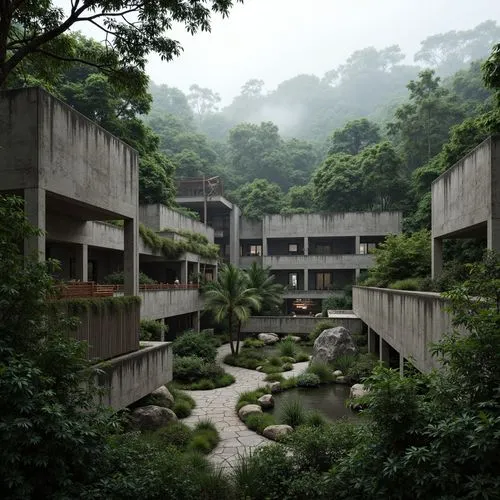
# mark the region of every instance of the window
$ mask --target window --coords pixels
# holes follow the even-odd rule
[[[332,253],[331,248],[329,245],[325,244],[317,244],[315,248],[315,253],[318,255],[329,255]]]
[[[331,273],[317,273],[316,276],[316,290],[326,290],[331,289],[332,280],[331,279]]]
[[[250,245],[250,256],[261,256],[262,254],[262,245]]]
[[[298,285],[298,273],[289,273],[289,278],[288,283],[289,287],[293,289],[297,289]]]
[[[288,246],[288,250],[290,254],[294,254],[298,253],[298,245],[296,244],[289,244]]]
[[[360,243],[359,254],[365,255],[369,253],[370,253],[370,251],[376,248],[376,243]]]

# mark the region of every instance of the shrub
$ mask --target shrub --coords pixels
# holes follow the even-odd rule
[[[280,358],[282,363],[292,363],[292,364],[296,362],[295,358],[286,356],[281,356]]]
[[[120,271],[109,274],[103,278],[103,283],[113,285],[119,285],[124,283],[124,276],[123,271]],[[142,272],[139,272],[139,284],[155,284],[158,282]]]
[[[281,373],[270,373],[272,374],[267,374],[264,380],[268,382],[274,382],[278,381],[280,382],[285,379]]]
[[[300,374],[297,378],[297,386],[300,387],[317,387],[320,385],[321,381],[318,375],[317,375],[313,373],[302,373],[304,374]]]
[[[265,346],[265,343],[262,341],[256,338],[247,338],[244,342],[244,347],[247,348],[260,348]]]
[[[277,366],[278,367],[282,365],[282,362],[280,358],[276,356],[272,356],[274,357],[269,358],[267,362],[271,365],[273,366]]]
[[[158,430],[152,434],[152,438],[164,447],[170,445],[174,446],[181,450],[185,450],[187,447],[193,436],[193,431],[186,425],[180,422],[174,422]]]
[[[177,388],[172,384],[168,384],[168,388],[173,397],[175,402],[179,401],[183,401],[187,402],[190,406],[191,408],[195,408],[196,404],[193,398],[189,395],[183,391]]]
[[[216,388],[216,385],[214,381],[206,378],[203,378],[199,380],[190,384],[189,390],[212,390]]]
[[[307,353],[303,352],[299,352],[296,357],[296,362],[304,362],[309,361],[310,357]]]
[[[241,393],[239,396],[236,408],[238,410],[243,406],[250,404],[258,404],[258,399],[265,394],[269,393],[268,392],[267,388],[262,387],[254,390]]]
[[[344,294],[340,296],[336,295],[333,295],[327,298],[322,301],[322,311],[324,316],[326,316],[328,310],[352,310],[352,292]]]
[[[352,354],[343,354],[334,360],[332,364],[334,369],[342,371],[343,375],[347,374],[351,366],[355,363],[356,359],[356,355]]]
[[[225,374],[223,368],[214,362],[207,362],[201,358],[196,356],[182,357],[175,356],[173,370],[175,379],[184,382],[192,383],[204,378],[214,381]]]
[[[365,378],[371,375],[374,368],[378,365],[379,361],[377,357],[374,354],[368,353],[366,354],[360,354],[355,358],[354,362],[349,369],[347,373],[354,381],[361,381]]]
[[[220,438],[217,430],[212,422],[208,420],[203,420],[196,425],[193,432],[193,437],[188,447],[190,450],[197,451],[204,454],[208,454],[210,452],[216,447],[220,440]]]
[[[328,383],[333,381],[335,377],[333,375],[332,368],[329,364],[321,362],[316,361],[311,363],[306,370],[307,373],[311,373],[317,375],[322,383]]]
[[[398,280],[393,282],[388,285],[388,288],[393,289],[399,290],[418,291],[424,289],[424,284],[422,278],[405,278],[407,279]]]
[[[305,423],[307,418],[307,413],[305,409],[299,399],[293,399],[285,402],[282,407],[279,416],[279,421],[283,424],[289,425],[294,428]]]
[[[284,371],[291,371],[293,368],[293,364],[291,363],[286,363],[282,365],[281,370]]]
[[[174,406],[172,409],[178,418],[182,419],[187,417],[191,415],[192,411],[192,407],[188,401],[184,400],[177,400],[179,401],[175,401]]]
[[[261,372],[268,374],[282,373],[282,366],[277,366],[271,365],[267,363],[262,366]]]
[[[284,378],[282,382],[281,380],[281,388],[284,390],[290,389],[296,387],[297,385],[297,377],[287,377],[289,378]]]
[[[265,355],[261,352],[250,350],[244,350],[237,355],[229,354],[224,358],[224,363],[228,364],[228,365],[241,367],[249,369],[254,369],[258,366],[263,365],[265,361]]]
[[[306,425],[313,427],[323,427],[327,425],[328,424],[327,420],[321,412],[314,410],[309,412],[307,416]]]
[[[214,362],[217,354],[216,346],[216,342],[213,336],[208,334],[205,332],[200,332],[188,331],[175,339],[172,345],[174,355],[185,357],[195,356],[199,357],[208,362]]]
[[[274,416],[270,414],[266,413],[260,414],[251,414],[245,419],[245,423],[249,429],[257,432],[260,434],[262,434],[265,428],[271,425],[276,425],[276,420]]]
[[[324,330],[329,329],[334,327],[334,326],[333,322],[327,320],[323,320],[318,322],[310,333],[308,337],[310,341],[315,341],[316,339]]]
[[[154,341],[161,341],[163,336],[168,330],[168,326],[158,321],[152,320],[146,320],[144,319],[140,321],[140,340],[145,341],[151,340]]]
[[[289,357],[291,358],[295,358],[299,350],[299,349],[295,341],[290,338],[286,338],[280,342],[278,346],[281,356]]]

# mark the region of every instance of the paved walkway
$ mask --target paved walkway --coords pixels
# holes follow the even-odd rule
[[[209,456],[212,462],[224,468],[229,468],[237,462],[239,456],[246,454],[259,447],[272,442],[253,431],[249,430],[239,418],[236,412],[235,407],[240,393],[253,390],[267,383],[264,380],[266,374],[255,371],[223,364],[222,359],[231,351],[228,343],[218,349],[217,359],[227,372],[233,375],[236,380],[231,386],[205,391],[187,391],[197,403],[191,416],[181,421],[193,427],[199,420],[208,419],[214,423],[220,435],[221,441]],[[308,363],[296,363],[293,370],[282,374],[286,377],[296,375],[304,371]]]

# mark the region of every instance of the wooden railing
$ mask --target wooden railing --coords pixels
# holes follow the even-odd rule
[[[96,297],[111,297],[114,293],[114,285],[102,285],[91,282],[70,282],[57,286],[57,296],[62,299],[73,298]]]
[[[139,290],[142,291],[172,290],[184,290],[199,289],[199,284],[178,284],[160,283],[155,284],[143,284],[139,285]],[[123,291],[123,285],[114,285],[114,289],[117,293]]]

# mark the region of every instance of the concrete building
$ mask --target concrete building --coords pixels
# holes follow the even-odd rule
[[[465,157],[435,180],[432,185],[432,277],[438,277],[443,268],[443,240],[450,238],[485,238],[487,242],[487,248],[496,250],[500,252],[500,136],[496,135],[487,139]]]
[[[286,313],[294,312],[301,314],[321,311],[321,300],[335,293],[342,293],[346,286],[354,284],[359,276],[373,264],[373,256],[368,253],[389,234],[399,234],[402,229],[402,214],[398,212],[366,212],[283,215],[268,215],[257,221],[242,216],[239,208],[224,197],[222,184],[217,178],[209,179],[186,179],[179,181],[177,202],[199,213],[202,220],[206,219],[208,225],[213,227],[215,232],[215,242],[219,244],[222,258],[242,268],[249,267],[253,261],[270,267],[278,282],[287,287],[285,298]]]
[[[201,301],[195,280],[199,274],[216,277],[217,258],[207,258],[188,251],[169,257],[140,235],[140,221],[158,236],[176,242],[187,238],[186,231],[197,232],[213,244],[214,234],[212,229],[159,205],[138,208],[138,156],[136,151],[39,87],[0,92],[0,194],[13,194],[24,198],[26,215],[32,224],[43,230],[42,234],[25,242],[25,253],[37,255],[39,259],[52,258],[61,262],[56,277],[67,284],[61,287],[68,300],[59,302],[61,307],[67,306],[71,298],[85,297],[103,301],[103,307],[89,308],[81,314],[81,325],[74,333],[75,337],[89,342],[89,357],[97,362],[106,360],[100,380],[107,390],[104,401],[116,408],[131,404],[172,378],[172,356],[170,344],[165,342],[148,343],[139,348],[139,319],[146,318],[167,322],[174,333],[190,327],[199,328]],[[123,287],[100,286],[107,275],[123,271]],[[163,284],[139,286],[139,270]],[[142,298],[126,302],[116,297],[122,295]],[[128,304],[123,307],[106,307],[114,301]]]

